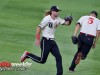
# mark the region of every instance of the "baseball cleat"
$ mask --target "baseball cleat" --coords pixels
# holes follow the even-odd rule
[[[76,65],[80,63],[82,55],[82,54],[83,53],[79,52],[75,61],[75,63]]]
[[[69,72],[74,72],[74,68],[73,70],[69,68]]]
[[[24,62],[26,58],[26,55],[30,53],[26,51],[25,51],[21,57],[20,60],[22,62]]]

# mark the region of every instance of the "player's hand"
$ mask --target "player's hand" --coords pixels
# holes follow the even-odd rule
[[[73,36],[71,37],[72,41],[73,44],[77,44],[78,42],[78,38],[75,36]]]
[[[96,43],[94,42],[92,46],[93,50],[96,46]]]
[[[40,46],[40,40],[38,39],[36,39],[35,44],[36,46]]]
[[[65,16],[64,19],[66,21],[68,21],[68,25],[70,25],[72,23],[73,19],[73,17],[71,16]]]

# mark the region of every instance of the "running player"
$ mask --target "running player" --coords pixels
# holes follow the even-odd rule
[[[99,34],[100,32],[100,23],[99,19],[96,18],[98,15],[96,11],[92,11],[90,14],[90,16],[84,16],[79,19],[76,25],[73,37],[77,37],[78,30],[80,29],[80,32],[78,38],[78,50],[75,55],[72,62],[70,68],[69,66],[69,71],[74,71],[74,70],[77,64],[78,65],[79,64],[81,59],[84,60],[87,56],[92,46],[92,48],[95,48],[97,40],[98,40],[99,36],[98,32]]]
[[[47,12],[45,17],[43,19],[39,26],[37,27],[36,34],[36,45],[40,45],[41,47],[41,57],[39,57],[29,52],[25,51],[21,58],[21,62],[22,62],[27,58],[29,58],[38,63],[44,64],[46,61],[50,52],[51,52],[51,54],[55,57],[57,70],[57,75],[61,75],[63,74],[62,59],[58,46],[55,41],[54,38],[54,33],[56,28],[61,24],[61,25],[65,25],[69,26],[71,23],[68,21],[66,21],[62,19],[59,17],[58,16],[59,11],[62,11],[56,6],[52,6],[49,12]],[[42,35],[41,44],[40,41],[40,34],[42,30]]]

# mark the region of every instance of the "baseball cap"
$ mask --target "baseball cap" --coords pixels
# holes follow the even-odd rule
[[[97,18],[98,14],[96,11],[91,11],[91,14],[95,14]]]
[[[53,11],[58,11],[56,12],[61,11],[58,7],[59,6],[52,6],[50,10]]]

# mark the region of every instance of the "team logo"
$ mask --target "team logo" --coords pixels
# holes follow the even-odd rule
[[[57,9],[59,9],[59,7],[57,5]]]

